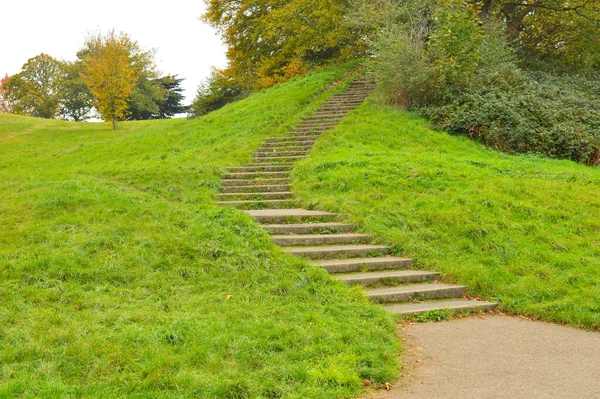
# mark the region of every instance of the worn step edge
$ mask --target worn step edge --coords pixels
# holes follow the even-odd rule
[[[466,286],[442,284],[415,284],[396,287],[375,289],[367,291],[367,295],[371,300],[382,303],[397,302],[408,302],[416,298],[425,300],[430,299],[457,298],[461,297],[466,288]]]
[[[318,233],[327,234],[332,232],[341,233],[349,232],[353,229],[353,225],[335,222],[331,222],[327,223],[311,223],[289,224],[276,224],[262,225],[263,228],[273,234],[281,235],[290,234],[314,234]]]
[[[247,193],[224,193],[218,194],[219,198],[224,200],[228,199],[232,200],[234,199],[238,199],[242,200],[246,198],[251,198],[256,200],[267,199],[291,199],[293,196],[292,192],[263,192],[259,193],[255,192],[251,192]]]
[[[216,204],[222,206],[243,207],[248,207],[267,208],[267,209],[271,208],[286,207],[292,206],[297,203],[292,200],[282,199],[284,200],[254,200],[226,201],[220,201]]]
[[[400,271],[374,272],[364,273],[339,274],[335,275],[335,278],[350,285],[361,285],[367,287],[376,285],[383,282],[392,281],[395,283],[401,283],[405,284],[410,283],[414,283],[434,280],[440,276],[440,274],[436,272],[432,272],[413,270],[402,270]]]
[[[410,267],[414,263],[413,259],[394,257],[378,257],[376,258],[363,258],[353,259],[331,260],[319,261],[313,262],[313,265],[324,268],[330,273],[346,273],[366,271],[373,271],[406,268]]]
[[[357,244],[364,243],[369,240],[372,236],[364,234],[343,233],[341,234],[311,234],[289,235],[273,235],[271,238],[276,244],[283,247],[296,246],[315,246],[324,245],[347,244]]]
[[[406,316],[427,312],[448,310],[454,313],[468,312],[487,311],[493,310],[497,308],[498,304],[493,302],[474,300],[448,300],[446,301],[435,301],[419,303],[405,304],[389,304],[385,305],[385,309],[395,314]]]
[[[223,179],[221,183],[223,187],[240,186],[258,186],[281,185],[291,185],[291,178],[262,178],[260,179]]]
[[[300,257],[304,257],[312,259],[324,259],[336,257],[362,257],[372,255],[379,255],[387,253],[389,249],[385,246],[371,245],[328,245],[326,246],[294,247],[285,247],[282,249],[286,252]]]
[[[249,186],[246,185],[242,186],[225,186],[221,187],[221,193],[245,193],[254,192],[258,193],[275,192],[287,192],[291,191],[291,185],[259,185]]]

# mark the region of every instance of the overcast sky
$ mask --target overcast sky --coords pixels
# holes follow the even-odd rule
[[[135,1],[129,0],[105,0],[98,2],[67,0],[7,0],[0,5],[2,45],[0,49],[0,75],[18,73],[26,60],[43,52],[55,58],[72,61],[83,43],[86,33],[99,31],[106,32],[113,29],[127,33],[145,49],[156,48],[156,63],[162,74],[176,74],[186,79],[183,83],[187,103],[191,102],[199,83],[208,76],[211,65],[220,68],[226,66],[225,49],[213,28],[198,20],[205,8],[202,0]]]

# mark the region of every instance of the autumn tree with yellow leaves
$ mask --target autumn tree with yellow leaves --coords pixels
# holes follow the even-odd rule
[[[103,120],[111,123],[114,130],[118,128],[118,122],[126,119],[129,105],[129,101],[139,80],[140,70],[143,66],[136,62],[136,54],[132,51],[137,47],[126,34],[111,32],[105,35],[99,34],[88,37],[84,46],[78,55],[83,61],[83,69],[82,76],[94,99],[94,105]]]

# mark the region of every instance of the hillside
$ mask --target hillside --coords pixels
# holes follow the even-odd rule
[[[432,130],[428,122],[409,113],[367,102],[336,128],[322,136],[308,160],[303,161],[295,170],[294,190],[305,205],[340,213],[367,232],[376,235],[381,242],[395,246],[397,254],[417,258],[420,268],[444,272],[445,281],[469,285],[469,295],[501,302],[501,310],[595,330],[600,330],[600,216],[600,169],[541,157],[505,154],[487,150],[481,145],[467,139]]]
[[[348,78],[353,65],[318,71],[264,91],[195,120],[173,120],[124,123],[116,133],[105,125],[44,120],[0,114],[0,399],[17,397],[346,398],[360,396],[364,380],[387,382],[397,377],[399,344],[391,315],[366,301],[361,289],[350,289],[303,260],[284,254],[256,222],[239,210],[216,206],[220,178],[227,168],[245,164],[267,138],[281,136],[343,86],[334,84]],[[417,258],[417,267],[443,272],[445,281],[468,285],[470,295],[498,301],[505,311],[596,330],[600,329],[600,198],[600,170],[565,161],[497,153],[467,139],[432,130],[425,119],[368,101],[317,141],[314,151],[294,169],[294,192],[305,207],[336,212],[401,255]]]
[[[286,131],[332,92],[325,90],[345,76],[350,67],[317,72],[268,90],[199,119],[126,123],[115,133],[106,125],[73,123],[0,115],[0,388],[0,397],[53,397],[326,398],[358,396],[363,380],[390,381],[396,376],[398,343],[391,318],[377,307],[369,304],[359,290],[349,289],[302,260],[281,253],[252,219],[235,210],[214,205],[221,172],[227,167],[244,164],[264,139]]]

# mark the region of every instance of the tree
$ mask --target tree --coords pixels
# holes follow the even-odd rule
[[[111,123],[113,130],[117,129],[119,121],[126,119],[130,99],[139,80],[140,72],[143,66],[139,63],[139,55],[131,51],[137,47],[136,43],[131,41],[128,35],[112,31],[105,35],[99,34],[88,37],[84,46],[78,55],[83,61],[82,77],[94,99],[93,103],[103,120]]]
[[[8,81],[10,77],[6,74],[4,78],[0,79],[0,113],[8,113],[12,112],[11,105],[5,88]]]
[[[333,60],[356,56],[360,46],[357,34],[348,25],[343,23],[349,0],[300,0],[296,1],[280,0],[206,0],[207,11],[202,18],[218,30],[227,46],[228,68],[223,74],[233,79],[241,90],[255,90],[270,86],[307,71],[310,67],[325,64]]]
[[[175,115],[185,113],[189,111],[190,107],[182,105],[184,97],[182,93],[181,83],[186,79],[180,78],[176,75],[169,75],[158,79],[158,82],[166,93],[164,100],[159,103],[159,113],[156,118],[161,119],[173,117]]]
[[[93,98],[86,84],[81,76],[83,71],[83,63],[80,61],[63,64],[64,70],[64,74],[59,86],[59,114],[65,119],[71,119],[77,122],[87,119],[93,106]]]
[[[19,114],[42,117],[43,118],[53,118],[58,114],[59,108],[59,85],[63,75],[63,67],[61,62],[44,53],[30,59],[23,66],[21,72],[9,78],[3,85],[6,95],[11,100],[12,111]]]
[[[128,120],[146,120],[156,118],[160,111],[159,103],[164,101],[166,94],[162,88],[158,83],[156,79],[150,79],[146,76],[139,77],[138,83],[134,89],[128,104]]]
[[[524,64],[537,67],[547,64],[552,68],[568,68],[572,69],[593,68],[600,66],[600,2],[592,0],[530,0],[526,1],[508,0],[476,0],[471,2],[480,8],[480,15],[484,17],[497,15],[506,22],[507,32],[510,38],[519,48],[519,54]]]
[[[224,71],[213,68],[207,81],[200,85],[197,92],[191,107],[192,114],[195,116],[200,116],[220,108],[231,102],[235,101],[243,97],[245,93],[231,76],[227,76],[227,70]]]

